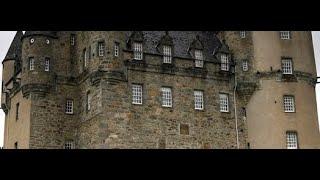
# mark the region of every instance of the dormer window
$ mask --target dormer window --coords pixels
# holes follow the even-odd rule
[[[171,64],[172,62],[172,50],[171,46],[166,46],[168,45],[164,46],[163,47],[163,63],[166,63]]]
[[[203,57],[203,51],[201,50],[195,50],[194,54],[195,52],[195,67],[202,68],[204,63],[203,62],[204,58]]]
[[[286,40],[291,39],[290,35],[290,31],[280,31],[280,38]]]
[[[224,71],[229,71],[229,59],[228,54],[222,53],[221,56],[221,70]]]
[[[142,60],[143,58],[143,47],[142,43],[135,42],[133,45],[134,49],[133,47],[134,53],[134,59],[137,60]]]

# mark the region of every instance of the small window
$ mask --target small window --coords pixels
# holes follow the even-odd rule
[[[71,34],[70,38],[70,42],[71,46],[74,46],[75,44],[75,34]]]
[[[91,99],[92,99],[90,91],[88,91],[87,94],[87,103],[86,101],[87,107],[87,111],[90,111],[91,109]]]
[[[203,66],[203,62],[204,60],[203,55],[203,51],[199,50],[195,50],[195,67],[197,67],[202,68]]]
[[[282,70],[283,74],[293,74],[293,72],[292,59],[290,58],[286,58],[282,59]]]
[[[171,88],[163,87],[162,90],[162,106],[165,107],[172,107],[172,92]]]
[[[48,38],[46,41],[46,44],[50,45],[48,44],[50,44],[50,40]]]
[[[171,46],[163,46],[163,63],[168,63],[168,64],[172,63],[172,50]]]
[[[30,42],[32,45],[35,41],[35,39],[33,38],[32,39],[31,37]]]
[[[66,104],[65,110],[66,114],[73,114],[73,100],[68,100],[67,99]]]
[[[194,97],[195,109],[198,110],[203,110],[204,108],[203,91],[194,91]]]
[[[221,70],[224,71],[229,71],[229,58],[227,54],[221,54]]]
[[[142,43],[134,43],[134,59],[137,60],[142,60],[143,58],[143,48]]]
[[[84,68],[86,68],[88,64],[88,56],[87,51],[85,48],[83,51],[83,62]]]
[[[30,57],[29,60],[29,70],[31,71],[35,69],[35,61],[33,57]]]
[[[180,128],[179,126],[180,129],[179,130],[181,135],[189,135],[189,125],[187,124],[180,124]]]
[[[16,122],[19,118],[19,108],[20,104],[18,102],[16,105]]]
[[[14,149],[18,149],[18,142],[15,142],[14,145]]]
[[[132,103],[135,104],[142,104],[142,92],[143,88],[142,90],[142,85],[134,84],[132,86]]]
[[[240,38],[246,38],[246,31],[240,31]]]
[[[286,39],[284,40],[288,39],[291,39],[290,35],[290,31],[280,31],[280,38],[282,39]]]
[[[219,95],[220,99],[220,112],[229,112],[229,102],[228,95],[226,94],[221,94]]]
[[[119,43],[115,43],[114,48],[114,55],[115,57],[119,57]]]
[[[99,42],[98,45],[98,56],[103,57],[105,53],[105,46],[104,42]]]
[[[45,71],[47,71],[47,73],[50,69],[50,58],[46,58],[45,61]]]
[[[295,112],[295,109],[294,96],[284,96],[283,99],[284,107],[284,111],[287,112]]]
[[[246,60],[245,59],[242,63],[242,68],[244,72],[248,71],[248,61]]]
[[[287,132],[286,133],[287,149],[298,149],[298,142],[297,133],[293,131],[289,131]]]
[[[71,140],[67,141],[66,141],[64,145],[64,149],[74,149],[74,142]]]

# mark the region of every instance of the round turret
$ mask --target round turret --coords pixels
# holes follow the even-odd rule
[[[56,32],[50,31],[27,31],[22,38],[22,76],[21,81],[22,91],[25,97],[31,92],[40,93],[48,93],[50,89],[53,85],[55,74],[55,70],[54,65],[56,61],[56,57],[54,56],[58,53],[54,52],[59,48],[54,47],[56,46],[55,38],[56,40]]]

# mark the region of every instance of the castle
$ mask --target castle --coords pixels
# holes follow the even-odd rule
[[[320,148],[320,141],[315,94],[316,72],[311,32],[305,31],[86,31],[25,31],[18,31],[3,62],[3,72],[1,106],[6,115],[5,121],[4,149],[112,149],[141,148],[162,149],[182,148],[203,149],[286,148],[290,149],[305,148]]]

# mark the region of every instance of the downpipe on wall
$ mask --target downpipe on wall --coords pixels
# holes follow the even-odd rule
[[[237,86],[236,71],[236,63],[234,66],[234,85],[235,83],[234,88],[233,96],[234,98],[234,105],[235,121],[236,137],[237,149],[240,149],[239,144],[239,140],[238,125],[237,111],[236,98],[236,92]]]

